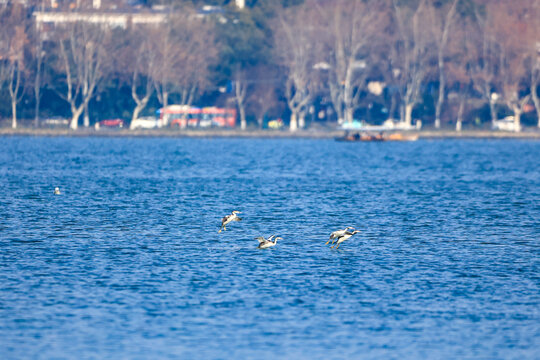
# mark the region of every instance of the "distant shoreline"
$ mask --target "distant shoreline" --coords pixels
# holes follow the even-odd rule
[[[332,139],[343,135],[345,131],[339,130],[303,130],[292,133],[285,130],[248,130],[244,131],[233,129],[184,130],[163,129],[155,130],[104,129],[97,131],[93,129],[82,129],[76,130],[53,128],[0,128],[0,136],[28,136],[51,137],[132,137],[196,138],[263,138],[274,139],[278,138],[305,139]],[[477,130],[466,130],[459,132],[447,130],[420,130],[406,133],[416,134],[422,139],[531,139],[540,140],[540,130],[528,131],[516,133],[512,132]]]

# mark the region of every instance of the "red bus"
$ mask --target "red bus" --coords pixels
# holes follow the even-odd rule
[[[171,127],[184,128],[188,126],[196,126],[198,123],[200,117],[201,109],[196,107],[193,107],[185,105],[171,105],[160,109],[159,108],[158,112],[164,126],[170,125]]]
[[[236,110],[231,108],[206,107],[201,109],[202,108],[184,105],[171,105],[159,110],[158,111],[163,124],[178,128],[195,127],[235,127],[236,119]]]
[[[235,127],[236,119],[236,109],[232,108],[206,107],[202,109],[201,120],[211,120],[212,126],[221,127]]]

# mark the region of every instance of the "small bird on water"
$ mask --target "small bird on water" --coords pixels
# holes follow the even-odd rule
[[[59,187],[55,187],[54,191],[54,195],[61,195],[61,193]]]
[[[354,227],[350,226],[349,226],[344,229],[335,231],[330,234],[330,238],[329,239],[325,244],[326,246],[332,239],[332,245],[335,241],[335,240],[342,236],[350,229],[354,229]]]
[[[336,247],[336,249],[338,249],[340,244],[345,241],[347,240],[355,234],[361,232],[358,230],[356,230],[351,232],[347,231],[342,235],[338,237],[336,245],[330,247],[332,248]]]
[[[232,211],[232,213],[231,214],[224,217],[223,217],[220,230],[219,229],[218,233],[221,233],[222,229],[226,231],[226,225],[233,221],[241,221],[242,219],[236,215],[242,212],[238,211]]]
[[[275,235],[271,235],[268,239],[265,239],[265,238],[261,236],[254,238],[259,241],[258,249],[264,249],[275,246],[277,244],[277,240],[280,239],[280,240],[284,239],[280,237]]]

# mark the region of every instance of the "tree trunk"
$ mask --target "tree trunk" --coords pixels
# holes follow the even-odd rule
[[[41,76],[43,60],[43,42],[40,33],[38,36],[37,43],[35,48],[36,60],[37,60],[36,65],[36,75],[34,81],[34,87],[35,103],[34,126],[37,128],[39,125],[40,100],[41,96]]]
[[[130,129],[133,129],[134,120],[136,120],[139,116],[140,112],[143,110],[146,105],[146,103],[140,102],[139,104],[138,102],[133,112],[132,117],[130,125]]]
[[[353,121],[353,109],[350,107],[346,107],[345,110],[345,121],[348,123],[352,123]]]
[[[36,93],[35,106],[35,114],[34,125],[36,128],[39,127],[39,120],[40,102],[40,94],[39,89]]]
[[[130,129],[133,129],[134,120],[138,118],[140,113],[147,105],[150,98],[153,93],[153,89],[152,82],[147,78],[146,83],[144,97],[140,98],[137,92],[137,84],[138,72],[134,72],[133,79],[131,85],[131,92],[132,98],[136,105],[133,111],[131,120],[130,125]]]
[[[40,110],[41,86],[41,72],[40,70],[41,66],[39,66],[38,69],[34,85],[35,103],[35,110],[34,125],[36,128],[39,127],[39,114]]]
[[[241,124],[241,130],[246,130],[247,124],[246,120],[245,111],[243,104],[239,104],[239,109]]]
[[[537,127],[540,128],[540,99],[536,91],[537,90],[537,86],[538,84],[533,81],[531,85],[531,94],[535,108],[537,116]]]
[[[459,0],[455,0],[452,4],[445,17],[445,21],[443,25],[443,29],[442,36],[438,42],[438,58],[439,80],[439,90],[438,99],[436,107],[436,111],[435,128],[439,129],[441,125],[441,118],[442,108],[445,96],[444,56],[444,50],[446,47],[451,27],[453,17],[455,13],[456,7]]]
[[[388,114],[388,118],[393,120],[394,122],[394,116],[398,102],[397,103],[396,96],[392,94],[391,95],[391,99],[390,108]]]
[[[70,128],[73,130],[77,130],[78,128],[78,121],[81,114],[83,110],[83,107],[81,106],[78,108],[76,108],[72,107],[72,118],[70,122]]]
[[[436,129],[440,129],[441,125],[441,117],[442,107],[444,99],[444,93],[445,83],[444,76],[442,72],[441,65],[439,65],[440,69],[439,84],[439,89],[438,100],[436,106],[436,112],[435,121],[434,125]]]
[[[299,116],[298,127],[301,129],[305,128],[305,116],[306,115],[302,114]]]
[[[462,129],[463,116],[465,104],[465,100],[463,97],[461,100],[460,98],[460,103],[458,111],[456,126],[456,131],[461,131]]]
[[[239,111],[240,119],[241,130],[245,130],[247,127],[246,117],[245,110],[244,101],[246,96],[247,86],[246,82],[237,80],[235,82],[235,100]],[[243,78],[243,74],[237,74],[237,76],[241,76]]]
[[[78,115],[73,115],[71,120],[70,123],[70,128],[73,130],[77,130],[78,126]]]
[[[16,107],[17,103],[16,100],[12,99],[12,127],[13,129],[17,128],[17,111]]]
[[[334,110],[336,114],[337,118],[338,124],[342,125],[345,121],[345,118],[343,112],[343,110],[341,106],[336,106],[337,102],[338,101],[333,101],[334,106]]]
[[[169,93],[167,92],[163,92],[163,97],[162,95],[163,100],[163,104],[162,104],[164,108],[168,106],[168,99]]]
[[[412,124],[412,112],[414,104],[406,104],[404,118],[406,125],[411,126]]]
[[[84,114],[83,121],[84,127],[88,128],[89,126],[89,118],[88,103],[85,103],[84,106]]]
[[[514,113],[514,131],[519,132],[521,131],[521,122],[520,120],[522,111],[521,110],[519,107],[515,106],[513,109]]]
[[[17,111],[16,107],[19,100],[18,96],[20,85],[21,77],[20,64],[18,61],[9,65],[11,66],[10,72],[9,83],[9,87],[8,87],[11,100],[12,114],[12,128],[17,128]]]
[[[495,106],[495,102],[494,102],[490,100],[489,103],[490,108],[490,112],[492,124],[492,126],[494,125],[496,120],[497,120],[497,114]]]
[[[289,128],[291,132],[293,132],[297,131],[298,127],[297,120],[297,115],[294,111],[293,113],[292,111],[290,119],[290,123]]]

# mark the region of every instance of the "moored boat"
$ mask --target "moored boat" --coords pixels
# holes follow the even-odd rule
[[[390,141],[414,141],[418,140],[419,136],[418,134],[411,134],[395,133],[391,133],[386,135],[385,140]]]
[[[419,138],[418,134],[389,133],[381,133],[377,134],[361,133],[349,134],[347,133],[342,137],[335,138],[336,141],[346,142],[369,141],[415,141]]]

